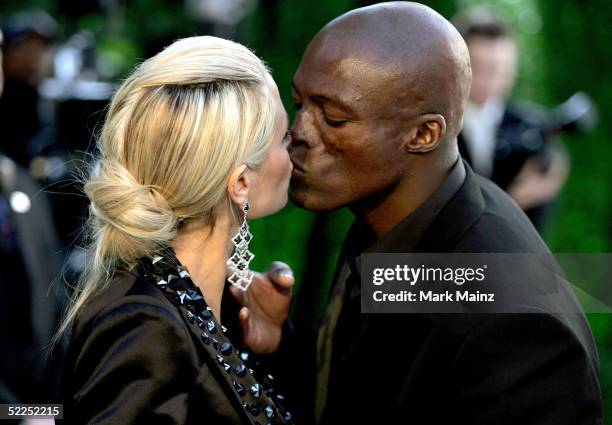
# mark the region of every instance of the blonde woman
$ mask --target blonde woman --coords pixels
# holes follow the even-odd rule
[[[245,220],[274,213],[285,205],[292,166],[286,149],[290,141],[287,118],[275,84],[264,64],[244,46],[214,37],[196,37],[180,40],[137,67],[114,95],[99,141],[99,164],[86,183],[85,191],[90,200],[90,267],[80,283],[59,333],[72,329],[63,383],[65,422],[79,424],[227,424],[291,422],[291,416],[267,372],[258,370],[239,339],[223,326],[221,310],[228,258],[235,269],[229,280],[243,289],[251,282],[248,224]],[[284,318],[290,303],[283,301],[280,307]]]

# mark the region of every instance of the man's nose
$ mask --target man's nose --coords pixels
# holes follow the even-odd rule
[[[307,111],[301,110],[296,113],[296,116],[290,130],[292,137],[292,147],[296,147],[300,145],[304,145],[308,148],[312,148],[316,143],[316,134],[313,115]]]

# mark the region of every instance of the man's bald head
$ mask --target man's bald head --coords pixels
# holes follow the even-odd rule
[[[401,186],[409,189],[434,187],[457,159],[458,149],[455,140],[460,129],[463,112],[468,96],[471,76],[468,50],[462,38],[451,24],[430,8],[415,3],[391,2],[354,10],[339,17],[324,27],[309,45],[294,76],[293,95],[297,113],[292,129],[293,142],[290,151],[294,167],[291,194],[295,203],[311,210],[326,210],[348,205],[366,204],[375,206]]]
[[[320,31],[309,46],[304,56],[313,55],[316,60],[351,64],[347,68],[357,72],[370,72],[374,78],[370,83],[374,93],[389,93],[389,106],[400,107],[407,113],[439,113],[446,119],[448,137],[455,138],[460,129],[463,112],[469,93],[471,74],[467,46],[458,31],[442,16],[427,6],[410,2],[388,2],[353,10],[332,21]]]

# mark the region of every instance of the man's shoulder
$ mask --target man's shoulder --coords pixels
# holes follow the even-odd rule
[[[478,175],[474,175],[475,182],[478,186],[484,202],[484,208],[480,216],[467,230],[456,246],[456,251],[465,252],[529,253],[533,252],[542,253],[550,252],[545,243],[526,215],[514,201],[501,189],[491,181]]]
[[[470,252],[474,253],[493,252],[503,253],[530,252],[549,252],[546,246],[524,212],[520,208],[506,193],[491,181],[474,173],[466,163],[466,175],[464,183],[437,215],[418,243],[416,252]]]
[[[576,349],[583,360],[596,375],[599,368],[599,362],[596,348],[587,322],[583,315],[552,314],[532,307],[523,313],[474,314],[434,314],[428,315],[433,325],[431,335],[433,346],[440,344],[455,348],[450,350],[455,358],[462,356],[484,359],[480,355],[491,351],[491,346],[495,346],[502,353],[521,347],[535,355],[545,356],[553,346],[560,349]]]

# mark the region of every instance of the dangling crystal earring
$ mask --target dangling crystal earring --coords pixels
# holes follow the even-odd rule
[[[249,268],[249,264],[255,255],[249,251],[249,244],[253,237],[249,230],[249,226],[247,220],[247,213],[250,208],[249,203],[247,201],[242,209],[243,213],[243,221],[237,234],[231,239],[234,246],[234,250],[227,263],[233,271],[232,275],[228,279],[231,284],[246,292],[252,281],[254,274]]]

